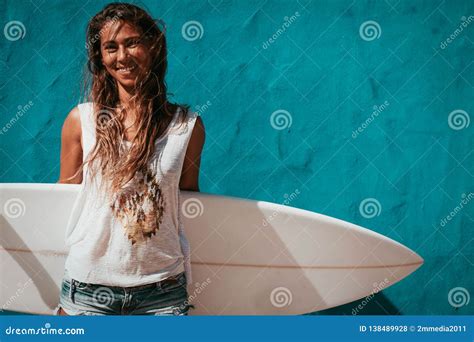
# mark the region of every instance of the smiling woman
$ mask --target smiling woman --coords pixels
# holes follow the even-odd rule
[[[186,283],[191,283],[190,248],[184,232],[180,215],[180,189],[199,191],[198,175],[205,134],[203,123],[197,114],[189,111],[187,107],[168,102],[165,81],[167,64],[165,35],[150,15],[137,6],[123,3],[109,4],[90,20],[87,32],[88,66],[91,76],[89,102],[80,104],[70,112],[63,125],[62,137],[60,183],[81,183],[80,191],[68,223],[66,240],[69,250],[57,314],[77,315],[134,314],[173,314],[186,315],[189,309]]]
[[[151,59],[147,46],[141,39],[140,33],[137,28],[125,22],[122,26],[118,25],[110,26],[103,33],[103,37],[111,37],[112,40],[106,40],[101,45],[101,52],[103,64],[110,75],[120,82],[120,86],[130,91],[135,85],[135,79],[139,73],[145,74],[150,68]],[[119,29],[114,39],[112,32],[118,26]]]

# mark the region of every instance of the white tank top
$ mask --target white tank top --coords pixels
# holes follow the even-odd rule
[[[88,176],[89,169],[86,164],[83,173],[83,180],[66,229],[66,245],[70,248],[65,267],[69,276],[81,282],[124,287],[143,285],[162,280],[185,271],[188,284],[192,282],[189,244],[184,234],[180,210],[181,206],[179,183],[186,150],[198,114],[189,111],[185,122],[180,124],[177,119],[180,108],[175,114],[167,130],[155,143],[155,153],[149,162],[147,172],[137,172],[134,178],[109,200],[98,189],[101,176],[99,171],[92,182]],[[83,161],[95,145],[95,125],[92,102],[78,105],[82,131]],[[130,148],[131,142],[124,141],[125,146]]]

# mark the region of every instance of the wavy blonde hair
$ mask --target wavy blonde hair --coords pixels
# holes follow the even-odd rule
[[[94,103],[94,118],[96,125],[96,142],[89,155],[81,167],[82,171],[85,164],[90,163],[91,178],[99,171],[108,185],[107,191],[111,194],[115,192],[132,179],[137,171],[146,172],[147,164],[155,150],[155,140],[160,137],[166,131],[168,124],[175,113],[179,110],[177,122],[184,122],[190,106],[174,104],[168,101],[165,79],[167,67],[167,51],[164,26],[161,21],[156,21],[144,10],[132,4],[120,3],[113,3],[108,5],[91,19],[87,28],[87,44],[88,52],[87,73],[89,77],[85,83],[86,90],[88,94],[88,100]],[[100,36],[105,27],[118,21],[122,24],[126,22],[136,28],[141,33],[141,37],[148,45],[151,58],[151,66],[147,73],[139,76],[136,81],[134,94],[130,100],[137,112],[136,122],[138,131],[131,148],[125,154],[123,145],[124,129],[122,122],[125,116],[124,111],[118,110],[120,103],[118,93],[117,82],[107,71],[102,62]],[[159,28],[158,23],[163,26],[163,30]]]

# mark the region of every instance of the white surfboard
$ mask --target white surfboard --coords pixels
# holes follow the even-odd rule
[[[185,230],[191,245],[193,282],[188,288],[190,299],[196,308],[190,311],[190,315],[287,315],[308,313],[337,306],[362,298],[396,283],[417,269],[423,263],[423,259],[405,246],[375,232],[347,222],[301,209],[265,202],[184,191],[182,208]],[[79,188],[79,185],[49,184],[0,184],[0,304],[4,310],[51,315],[58,302],[60,285],[67,253],[64,240],[67,221]]]

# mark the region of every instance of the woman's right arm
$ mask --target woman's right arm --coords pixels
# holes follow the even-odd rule
[[[78,107],[75,107],[68,115],[64,122],[62,129],[60,164],[60,175],[57,183],[76,184],[80,184],[82,181],[82,171],[73,178],[71,179],[67,179],[73,176],[82,164],[83,154],[81,138],[81,128],[80,115]]]

